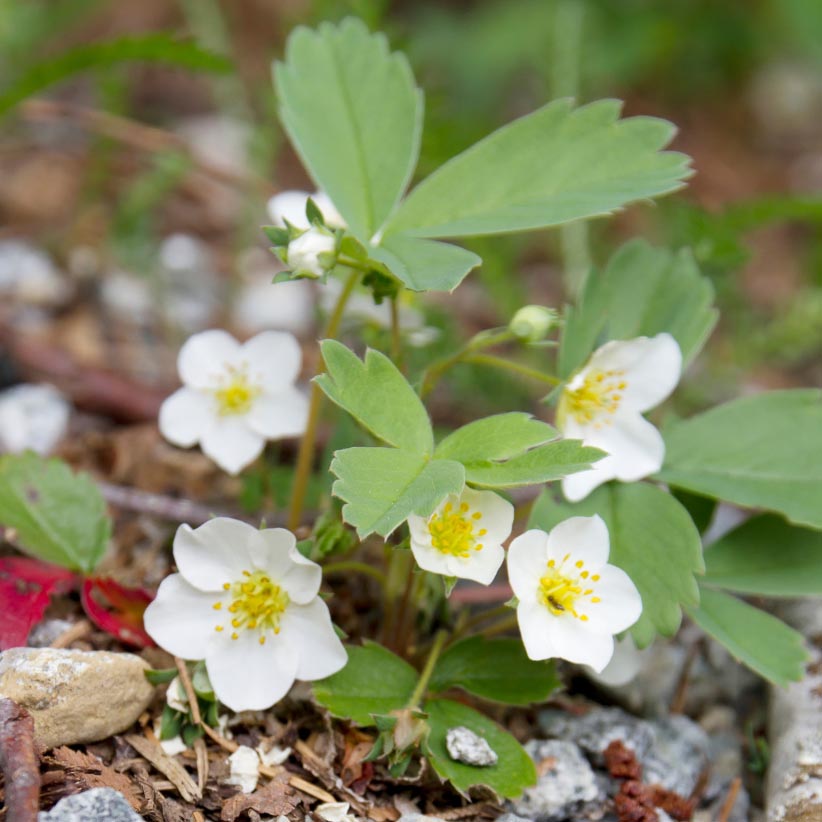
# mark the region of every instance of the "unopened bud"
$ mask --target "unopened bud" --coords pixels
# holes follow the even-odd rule
[[[291,241],[288,246],[286,264],[294,271],[308,277],[319,278],[333,267],[336,254],[336,238],[332,235],[317,227],[312,227]]]
[[[550,330],[556,325],[559,317],[558,312],[554,309],[538,305],[528,305],[518,310],[509,324],[510,331],[519,339],[526,342],[537,342],[545,338]]]

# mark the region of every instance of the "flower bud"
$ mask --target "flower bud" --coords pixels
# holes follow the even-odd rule
[[[319,278],[333,267],[336,250],[336,238],[332,235],[317,227],[312,227],[290,242],[288,246],[286,263],[294,271],[313,278]]]
[[[537,342],[545,338],[550,330],[557,324],[558,312],[554,309],[538,305],[528,305],[518,310],[509,324],[510,331],[519,339],[525,342]]]

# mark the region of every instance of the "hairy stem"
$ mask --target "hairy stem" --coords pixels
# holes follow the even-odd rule
[[[304,505],[307,488],[312,466],[317,435],[323,393],[315,381],[312,385],[306,429],[300,444],[296,465],[294,482],[288,516],[287,526],[292,532],[299,526]],[[361,274],[354,270],[349,276],[331,314],[324,332],[324,339],[334,339],[338,333],[345,306]],[[323,363],[317,370],[318,375],[324,372],[325,368]]]
[[[483,365],[509,371],[554,386],[561,384],[562,380],[552,375],[546,374],[538,370],[516,362],[492,355],[484,354],[471,354],[464,359],[465,362]]]
[[[437,633],[414,691],[408,703],[407,707],[410,709],[417,707],[423,698],[437,661],[443,649],[449,632],[443,629]]]

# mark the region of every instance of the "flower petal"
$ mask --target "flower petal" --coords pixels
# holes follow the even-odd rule
[[[565,555],[570,554],[570,564],[581,561],[590,569],[598,569],[607,562],[610,546],[608,529],[605,523],[599,515],[588,517],[572,517],[561,522],[552,529],[548,537],[546,549],[547,557],[561,562]]]
[[[582,665],[588,665],[597,672],[601,672],[612,658],[614,647],[614,640],[611,634],[595,633],[587,629],[587,624],[569,615],[553,618],[550,639],[557,657]]]
[[[594,489],[616,477],[615,461],[609,457],[596,462],[595,468],[568,475],[562,479],[562,491],[566,499],[572,502],[577,502],[588,496]]]
[[[293,647],[287,642],[278,641],[280,637],[269,638],[264,644],[260,644],[257,631],[241,630],[236,640],[231,639],[227,632],[217,634],[205,658],[207,671],[216,696],[225,705],[233,711],[260,710],[268,708],[283,698],[293,685],[297,668],[297,656]]]
[[[281,528],[256,531],[252,551],[255,567],[267,571],[273,580],[287,591],[291,601],[301,605],[307,603],[317,595],[322,580],[322,570],[319,565],[303,556],[296,547],[296,538],[289,530]]]
[[[517,598],[524,603],[537,603],[537,593],[541,577],[546,573],[548,557],[547,549],[548,533],[538,529],[532,529],[515,538],[510,544],[507,555],[507,567],[509,582]]]
[[[184,659],[199,660],[205,658],[217,622],[213,606],[217,599],[213,594],[203,592],[188,584],[181,574],[172,574],[162,581],[155,599],[147,607],[143,617],[145,630],[160,647],[173,655]]]
[[[613,467],[617,479],[629,482],[636,481],[659,471],[663,464],[665,453],[664,439],[654,425],[638,414],[627,412],[614,414],[612,425],[607,427],[607,444],[604,435],[597,447],[601,447],[608,451],[610,456],[614,460]]]
[[[201,450],[225,471],[233,476],[250,464],[262,453],[265,445],[265,438],[249,428],[245,417],[230,416],[218,417],[213,418],[212,423],[206,430],[200,440]]]
[[[412,531],[411,548],[413,556],[420,568],[429,572],[446,576],[452,576],[447,555],[436,549],[431,544],[430,535],[427,541],[417,541],[413,536]]]
[[[301,436],[306,428],[308,413],[308,402],[304,394],[297,388],[282,388],[275,393],[266,393],[256,399],[246,417],[249,427],[258,434],[270,440]]]
[[[309,196],[308,192],[297,190],[287,190],[269,198],[267,205],[267,212],[273,224],[284,227],[286,220],[297,228],[308,228],[309,224],[306,214],[306,206]]]
[[[237,359],[240,349],[239,343],[224,330],[213,329],[190,336],[178,354],[178,373],[183,384],[190,387],[204,389],[212,387],[222,374],[226,363],[234,363]]]
[[[661,333],[652,338],[640,337],[625,341],[611,341],[600,348],[591,357],[588,366],[604,370],[623,370],[626,388],[622,392],[621,407],[643,412],[657,406],[671,394],[680,379],[682,367],[682,355],[678,343],[669,333]]]
[[[211,399],[195,389],[184,387],[176,391],[163,402],[159,414],[159,430],[165,439],[177,446],[187,448],[196,444],[213,419],[213,409]]]
[[[466,486],[460,498],[470,506],[472,511],[476,510],[482,514],[482,518],[477,522],[478,526],[486,530],[487,534],[482,537],[482,543],[501,544],[510,536],[513,525],[514,515],[514,506],[500,495],[490,491],[478,491]]]
[[[642,610],[642,602],[641,597],[634,583],[622,569],[612,565],[607,565],[597,571],[601,579],[594,585],[594,594],[601,602],[593,603],[588,599],[579,599],[578,612],[587,616],[586,628],[597,633],[619,634],[634,624],[640,617]]]
[[[517,619],[523,643],[528,657],[533,660],[542,660],[558,656],[552,641],[552,624],[556,619],[542,606],[534,602],[527,602],[521,601],[517,607]]]
[[[448,570],[447,575],[475,581],[484,585],[488,585],[493,581],[505,559],[505,552],[500,544],[485,544],[483,549],[474,552],[468,557],[464,558],[446,554],[446,566]]]
[[[292,385],[301,371],[302,351],[295,337],[288,332],[271,330],[260,333],[245,343],[240,350],[240,359],[248,365],[249,375],[253,382],[261,384],[264,390],[274,390]]]
[[[309,602],[301,605],[293,605],[287,608],[281,620],[281,632],[278,638],[291,645],[297,658],[296,679],[310,681],[325,678],[342,669],[347,662],[347,654],[341,641],[334,630],[327,606],[321,599],[316,597]]]
[[[242,578],[242,572],[254,568],[250,545],[258,534],[257,530],[247,523],[227,517],[217,517],[194,529],[185,524],[180,526],[175,536],[173,550],[175,562],[181,574],[189,584],[203,591],[221,592],[225,583],[232,583]]]

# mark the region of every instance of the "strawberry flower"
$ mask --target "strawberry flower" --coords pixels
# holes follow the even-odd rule
[[[573,517],[555,526],[549,533],[539,530],[530,530],[513,540],[508,551],[507,565],[510,584],[518,600],[517,619],[528,658],[539,660],[558,657],[602,671],[614,654],[614,636],[624,631],[636,622],[642,611],[641,598],[633,582],[623,570],[607,563],[609,552],[609,534],[604,521],[597,515],[590,517]]]
[[[260,530],[232,518],[216,518],[195,529],[183,524],[176,533],[173,552],[179,572],[166,578],[144,616],[145,629],[158,645],[174,655],[189,660],[203,659],[216,697],[233,711],[266,709],[284,697],[296,680],[312,681],[329,676],[344,667],[348,657],[334,630],[327,607],[318,594],[321,581],[321,567],[299,554],[294,535],[281,528]]]

